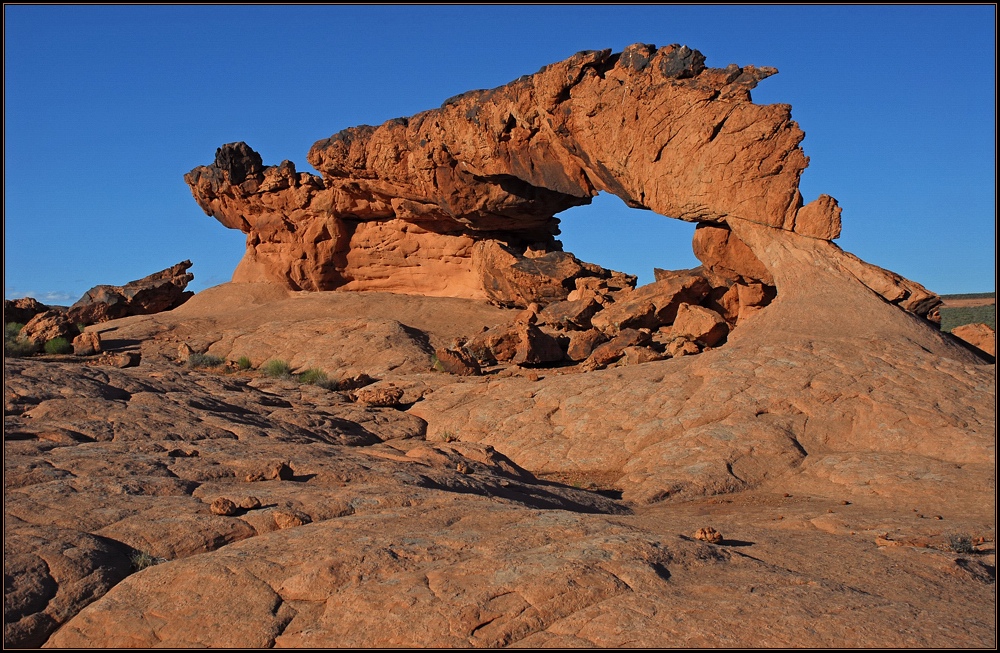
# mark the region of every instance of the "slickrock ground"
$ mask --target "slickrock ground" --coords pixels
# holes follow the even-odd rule
[[[588,51],[493,91],[472,92],[410,119],[348,130],[316,144],[308,158],[325,176],[299,175],[289,162],[267,168],[246,144],[230,144],[187,178],[201,206],[225,224],[248,232],[248,252],[232,283],[203,291],[174,310],[92,324],[84,334],[100,355],[5,359],[5,645],[14,647],[677,646],[778,647],[995,647],[996,365],[930,322],[941,299],[920,286],[838,249],[839,207],[827,195],[803,206],[796,184],[806,161],[787,105],[752,105],[748,91],[772,69],[710,69],[693,49],[637,45],[618,55]],[[608,189],[636,205],[699,223],[693,245],[704,266],[692,271],[658,271],[656,284],[633,290],[634,278],[584,263],[557,249],[553,214]],[[255,367],[282,358],[298,373],[320,368],[339,390],[235,370],[242,357]],[[222,357],[230,366],[205,372],[187,362]]]
[[[476,378],[430,372],[430,355],[392,369],[363,341],[340,341],[343,364],[359,368],[372,359],[371,376],[406,389],[409,410],[367,407],[341,392],[248,374],[207,373],[153,355],[176,350],[177,334],[202,333],[220,343],[239,322],[255,334],[254,314],[271,316],[274,330],[298,323],[298,307],[339,334],[337,316],[378,325],[395,315],[405,342],[440,341],[515,313],[468,300],[348,293],[293,293],[235,283],[206,291],[174,311],[104,323],[104,345],[144,349],[150,360],[128,370],[84,364],[81,359],[10,360],[5,363],[5,642],[12,646],[581,646],[993,646],[995,642],[994,367],[977,361],[907,313],[870,296],[898,320],[890,332],[826,296],[848,324],[822,326],[795,312],[783,294],[724,346],[693,356],[582,373],[575,366],[545,369],[498,368]],[[307,362],[333,345],[315,336],[286,345]],[[719,545],[692,538],[705,525],[723,533]],[[237,505],[232,515],[214,514],[212,504],[223,497]],[[136,572],[140,552],[159,563]],[[253,297],[244,314],[231,307]]]

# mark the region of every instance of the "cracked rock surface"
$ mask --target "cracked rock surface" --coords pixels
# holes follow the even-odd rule
[[[775,259],[776,283],[793,287],[743,325],[727,346],[691,356],[581,373],[578,366],[542,369],[490,368],[480,377],[382,367],[370,388],[393,387],[404,395],[393,408],[352,401],[352,394],[246,373],[203,372],[152,354],[137,367],[121,369],[56,358],[5,360],[5,643],[11,646],[666,646],[876,646],[994,645],[995,369],[906,311],[850,284],[828,312],[799,310],[820,286],[788,280]],[[434,344],[446,341],[458,314],[503,320],[509,312],[466,300],[322,293],[305,297],[311,315],[393,311],[411,335]],[[170,312],[106,323],[115,346],[159,351],[200,323],[221,332],[245,317],[220,310],[247,290],[234,283]],[[341,353],[359,368],[374,350],[359,340]],[[716,545],[695,540],[692,535],[708,526],[725,535]],[[323,342],[304,340],[289,345],[305,357]],[[297,299],[275,297],[258,305],[258,311]],[[976,544],[955,550],[958,534]],[[426,309],[436,301],[451,317]]]

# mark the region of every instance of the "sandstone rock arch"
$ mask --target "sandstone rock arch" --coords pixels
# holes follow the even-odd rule
[[[554,265],[566,265],[568,255],[560,252],[556,212],[589,202],[599,191],[611,192],[631,206],[699,224],[693,247],[705,266],[733,277],[770,283],[772,275],[759,250],[785,231],[827,242],[840,235],[840,207],[826,194],[804,206],[797,184],[808,160],[799,145],[804,136],[787,105],[755,105],[749,91],[777,70],[763,66],[707,68],[702,54],[685,46],[635,44],[614,55],[610,50],[585,51],[493,90],[472,91],[446,100],[439,108],[373,126],[352,127],[313,144],[307,159],[323,176],[297,172],[293,162],[264,167],[261,157],[243,142],[222,146],[213,165],[197,167],[184,177],[201,207],[225,225],[247,232],[247,253],[234,274],[233,281],[268,281],[296,290],[380,290],[436,296],[501,299],[522,306],[522,298],[499,296],[490,283],[499,271],[523,262],[528,251]],[[924,316],[936,308],[937,298],[920,286],[833,248],[828,250],[846,272],[886,299]],[[752,227],[763,235],[759,246],[747,245],[738,233]],[[578,274],[605,274],[599,268]]]

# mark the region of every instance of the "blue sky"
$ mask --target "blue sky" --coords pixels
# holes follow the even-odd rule
[[[632,43],[685,44],[704,52],[709,66],[756,64],[780,70],[753,92],[756,103],[788,103],[806,136],[802,146],[811,160],[801,186],[807,201],[824,192],[837,198],[844,210],[840,247],[945,294],[995,290],[996,173],[996,10],[994,6],[525,6],[5,6],[4,291],[7,298],[30,294],[50,303],[70,304],[94,284],[122,284],[190,258],[196,291],[228,281],[244,250],[244,234],[225,228],[199,210],[182,178],[191,168],[211,162],[219,145],[243,139],[261,153],[267,165],[290,159],[307,171],[306,154],[312,143],[351,125],[376,124],[438,106],[446,98],[471,89],[495,87],[585,49],[621,49]],[[591,205],[561,214],[564,246],[582,259],[640,275],[640,282],[652,281],[652,267],[676,269],[697,266],[689,244],[694,225],[626,208],[616,197],[602,195]]]

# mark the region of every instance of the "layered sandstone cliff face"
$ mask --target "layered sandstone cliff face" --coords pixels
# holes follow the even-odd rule
[[[709,269],[727,269],[744,282],[770,284],[771,274],[728,229],[740,220],[823,240],[840,236],[840,210],[835,199],[824,195],[804,206],[797,184],[808,161],[799,146],[804,134],[790,116],[789,105],[753,105],[749,91],[775,69],[751,67],[706,68],[702,54],[686,47],[634,44],[621,53],[588,50],[496,89],[469,92],[446,100],[440,108],[382,124],[346,129],[313,145],[307,159],[323,176],[297,172],[291,161],[268,167],[244,142],[220,147],[213,165],[195,168],[185,178],[201,208],[229,227],[247,232],[247,253],[235,273],[233,281],[269,281],[294,290],[373,290],[482,299],[524,307],[525,288],[496,288],[509,267],[560,250],[557,212],[587,203],[600,191],[612,192],[631,206],[711,227],[697,231],[694,250]],[[934,296],[916,284],[844,255],[844,268],[883,297],[925,316],[936,304]],[[547,299],[565,299],[578,277],[611,275],[595,266],[560,280],[564,288]]]

